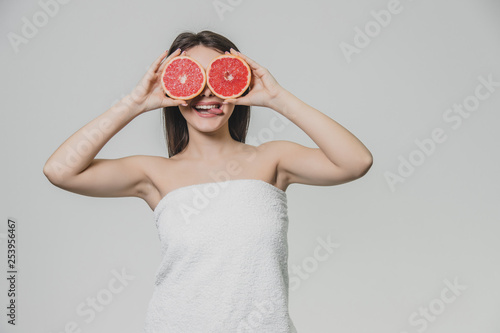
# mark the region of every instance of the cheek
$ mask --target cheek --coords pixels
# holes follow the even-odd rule
[[[234,111],[235,105],[228,104],[223,106],[223,111],[230,116]]]
[[[187,120],[188,119],[192,117],[194,115],[193,112],[189,106],[185,107],[183,106],[179,106],[179,109],[182,117]]]
[[[181,112],[181,113],[185,114],[186,113],[191,113],[189,112],[193,111],[191,107],[189,106],[181,106],[183,105],[179,106],[179,108]],[[188,103],[189,105],[189,102]]]

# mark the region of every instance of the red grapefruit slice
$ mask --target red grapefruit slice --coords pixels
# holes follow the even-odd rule
[[[250,85],[251,77],[251,70],[249,66],[242,58],[232,55],[226,54],[217,57],[211,61],[207,68],[206,74],[207,78],[207,84],[212,92],[217,96],[223,99],[235,98],[241,96]]]
[[[195,60],[187,56],[177,56],[172,59],[166,64],[161,76],[162,80],[162,87],[166,94],[172,98],[186,100],[194,98],[202,92],[206,83],[206,75],[202,66]]]

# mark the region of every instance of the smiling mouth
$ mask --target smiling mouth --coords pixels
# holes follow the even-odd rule
[[[194,109],[201,114],[222,114],[221,104],[217,103],[213,103],[215,104],[205,105],[197,105],[193,106]]]

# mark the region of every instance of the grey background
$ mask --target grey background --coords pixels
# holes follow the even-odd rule
[[[330,187],[295,184],[288,187],[290,268],[300,266],[308,275],[289,274],[301,285],[290,292],[290,314],[299,332],[455,332],[500,332],[500,237],[498,198],[498,132],[500,97],[498,86],[456,130],[442,118],[447,109],[473,95],[480,75],[500,82],[500,3],[490,0],[400,1],[401,10],[349,63],[339,47],[342,42],[354,44],[355,27],[362,29],[375,18],[369,12],[386,9],[391,1],[115,1],[72,1],[63,5],[36,34],[16,50],[9,41],[8,33],[22,34],[23,16],[30,20],[43,9],[38,1],[1,1],[0,6],[1,91],[2,175],[0,240],[2,277],[6,275],[6,219],[13,216],[18,222],[18,326],[10,327],[2,309],[1,332],[65,332],[65,325],[74,321],[82,332],[141,332],[146,308],[153,291],[154,273],[160,261],[160,246],[150,208],[138,198],[93,198],[66,192],[50,184],[41,171],[46,160],[67,137],[106,110],[134,87],[151,63],[181,31],[214,30],[233,40],[242,52],[270,70],[281,85],[312,106],[339,122],[357,136],[372,152],[375,162],[367,175],[351,183]],[[97,157],[114,158],[136,154],[167,155],[160,122],[159,109],[139,116],[108,142]],[[310,147],[317,145],[292,122],[266,138],[272,119],[282,117],[271,109],[253,108],[249,135],[261,143],[270,139],[290,140]],[[435,128],[441,128],[448,137],[392,191],[385,177],[386,172],[398,173],[399,156],[407,158],[419,148],[414,141],[428,139]],[[87,298],[105,295],[114,272],[123,270],[134,278],[89,320],[75,311]],[[321,262],[315,255],[315,249],[327,238],[340,245]],[[442,294],[452,297],[444,281],[456,281],[465,288],[451,302],[443,303]],[[409,319],[422,308],[433,308],[435,318],[416,324]],[[7,288],[6,279],[0,279],[0,302],[5,310]],[[219,15],[216,6],[222,2],[231,8]]]

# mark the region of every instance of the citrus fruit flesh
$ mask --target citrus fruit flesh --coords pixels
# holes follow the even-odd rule
[[[251,70],[247,63],[240,57],[232,55],[221,55],[212,60],[206,70],[207,84],[212,92],[217,96],[223,99],[235,98],[241,96],[250,85],[251,77]]]
[[[166,65],[162,73],[162,87],[166,94],[172,98],[185,100],[194,98],[202,92],[206,83],[206,75],[202,66],[193,59],[187,56],[180,56],[172,58]]]

